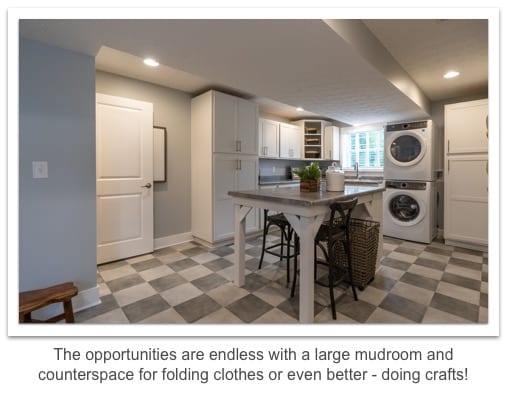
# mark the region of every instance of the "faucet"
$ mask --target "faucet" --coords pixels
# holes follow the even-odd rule
[[[356,173],[356,179],[359,179],[359,163],[357,162],[355,162],[354,167],[354,169]]]

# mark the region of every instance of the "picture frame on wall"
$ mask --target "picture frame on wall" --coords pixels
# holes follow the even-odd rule
[[[167,132],[166,127],[158,126],[154,126],[153,129],[154,133],[153,140],[154,149],[153,150],[154,155],[153,156],[154,161],[153,170],[153,178],[154,182],[166,182],[166,164],[167,160],[166,155],[167,135],[166,137]]]

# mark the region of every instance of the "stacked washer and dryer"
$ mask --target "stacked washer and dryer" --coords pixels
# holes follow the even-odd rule
[[[383,233],[387,236],[423,243],[430,243],[435,237],[437,232],[436,219],[437,215],[436,170],[436,143],[431,120],[391,124],[386,126],[384,139],[385,143],[384,172],[385,185],[386,189],[383,195]]]

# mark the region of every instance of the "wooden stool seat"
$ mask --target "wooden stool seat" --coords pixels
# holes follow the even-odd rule
[[[19,322],[56,322],[64,319],[68,323],[74,323],[74,318],[72,304],[72,299],[78,292],[77,287],[71,282],[65,282],[67,283],[58,284],[47,288],[21,292],[19,295]],[[64,312],[62,314],[52,317],[45,321],[39,321],[31,319],[31,314],[33,311],[52,304],[63,302]]]

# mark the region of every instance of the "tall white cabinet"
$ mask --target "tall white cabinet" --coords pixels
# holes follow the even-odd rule
[[[445,105],[445,134],[444,209],[444,237],[447,244],[458,245],[481,250],[485,250],[488,245],[488,99],[484,99],[454,104]]]
[[[234,233],[234,212],[231,198],[227,193],[232,190],[253,189],[257,188],[258,164],[258,104],[243,99],[212,90],[192,99],[191,110],[191,222],[192,236],[210,245],[232,237]],[[247,219],[246,231],[254,231],[258,229],[258,217],[253,209]]]

